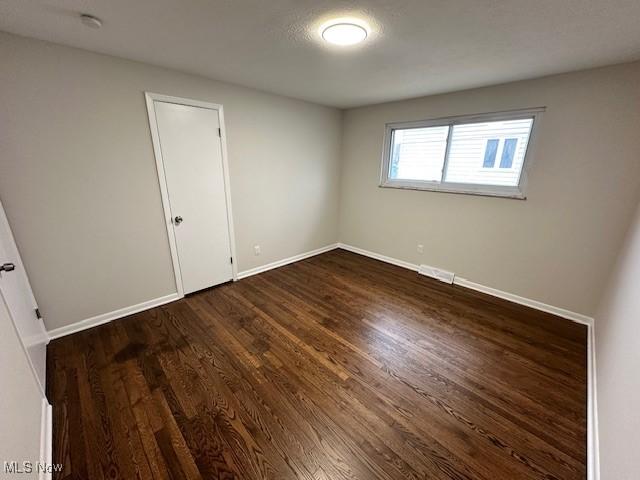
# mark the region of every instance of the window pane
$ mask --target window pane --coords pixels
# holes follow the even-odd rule
[[[500,168],[512,168],[513,160],[518,139],[506,139],[504,145],[503,151],[500,164]]]
[[[499,140],[495,139],[487,140],[483,165],[484,168],[494,168],[499,142]]]
[[[391,156],[389,164],[389,178],[394,179],[431,181],[441,181],[449,126],[439,126],[423,128],[399,129],[394,129],[391,148]]]
[[[453,125],[445,182],[455,183],[478,184],[510,186],[518,186],[520,175],[523,164],[530,132],[533,124],[533,118],[524,119]],[[495,160],[496,156],[500,158],[499,168],[495,168]],[[490,152],[495,147],[496,153]],[[491,161],[486,160],[488,154]]]

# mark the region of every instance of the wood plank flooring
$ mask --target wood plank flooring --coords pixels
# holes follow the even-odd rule
[[[443,284],[409,271],[338,249],[306,260],[193,295],[189,298],[51,342],[48,354],[48,389],[54,412],[54,461],[65,465],[58,479],[303,479],[307,480],[386,479],[584,479],[586,458],[586,327],[456,286]]]

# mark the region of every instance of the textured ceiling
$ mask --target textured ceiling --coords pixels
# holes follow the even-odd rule
[[[159,65],[332,106],[348,107],[487,85],[640,59],[640,0],[363,0],[359,1],[305,0],[0,0],[0,30]],[[322,22],[334,17],[355,16],[368,22],[372,29],[367,41],[359,46],[343,49],[323,44],[317,31]],[[95,15],[105,21],[101,30],[84,27],[77,17],[81,11]]]

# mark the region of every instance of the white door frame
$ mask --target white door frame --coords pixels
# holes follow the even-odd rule
[[[217,111],[219,117],[222,160],[229,237],[232,260],[232,277],[234,282],[238,279],[237,262],[231,200],[228,160],[226,141],[226,132],[222,105],[191,99],[149,92],[145,92],[145,96],[159,183],[164,214],[177,290],[179,296],[184,297],[182,277],[179,265],[175,233],[173,229],[168,190],[157,122],[154,101],[158,101],[213,110]],[[217,131],[211,134],[217,136]]]

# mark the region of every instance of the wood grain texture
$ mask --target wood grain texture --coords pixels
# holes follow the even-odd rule
[[[54,412],[54,460],[65,465],[57,479],[302,479],[306,480],[431,479],[584,479],[586,475],[586,327],[457,286],[443,284],[412,272],[339,249],[315,257],[190,296],[185,299],[51,342],[48,354],[48,389]]]

